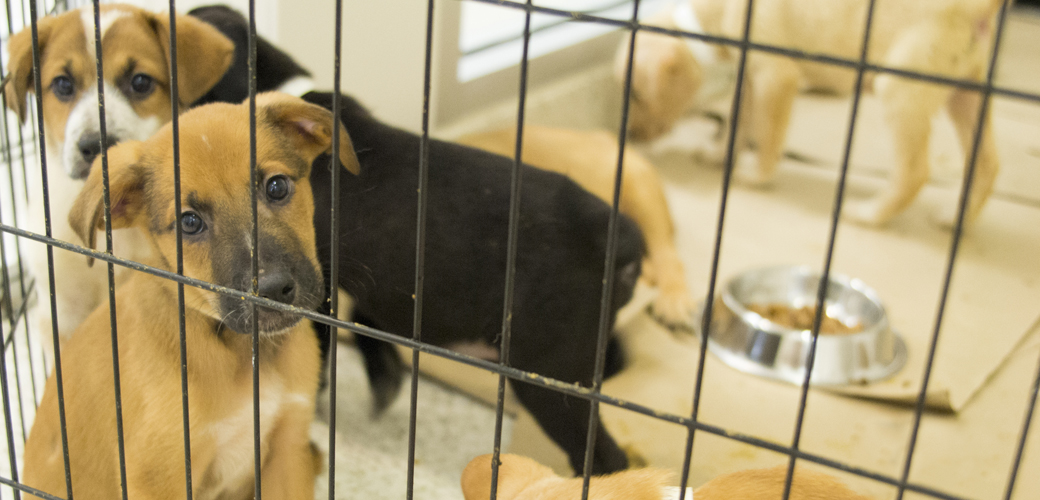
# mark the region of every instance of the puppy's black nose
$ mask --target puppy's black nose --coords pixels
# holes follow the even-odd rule
[[[89,164],[101,153],[101,138],[100,133],[94,132],[89,132],[80,136],[77,146],[85,162]],[[107,134],[105,149],[109,148],[119,142],[119,138],[111,134]]]
[[[258,292],[261,297],[288,304],[292,304],[295,297],[296,289],[296,282],[288,271],[280,270],[271,272],[265,273],[258,278]]]

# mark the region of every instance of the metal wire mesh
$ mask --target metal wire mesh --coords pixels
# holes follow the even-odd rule
[[[1008,7],[1001,8],[985,82],[960,80],[873,64],[867,58],[875,1],[870,0],[858,61],[757,43],[750,39],[754,0],[749,0],[742,37],[735,39],[667,29],[638,22],[639,0],[634,1],[631,20],[625,21],[533,5],[533,1],[471,0],[524,11],[526,19],[520,77],[516,143],[512,176],[506,288],[504,296],[500,358],[497,363],[471,357],[421,341],[429,156],[429,115],[435,1],[428,0],[421,148],[418,187],[414,329],[411,339],[335,318],[338,306],[335,281],[332,285],[329,316],[258,297],[257,289],[256,125],[255,121],[256,71],[255,6],[249,1],[250,122],[253,227],[252,291],[242,292],[183,276],[182,233],[178,224],[176,273],[113,256],[106,154],[102,150],[102,168],[105,173],[106,251],[102,252],[52,238],[41,82],[35,81],[35,102],[30,104],[29,140],[3,116],[3,156],[14,197],[16,156],[24,172],[26,155],[38,154],[43,181],[43,208],[47,225],[42,235],[5,223],[0,224],[0,232],[15,236],[14,255],[21,256],[20,238],[47,244],[50,290],[54,290],[53,249],[78,253],[106,262],[108,269],[112,346],[123,499],[127,498],[122,432],[114,270],[119,265],[178,283],[183,423],[187,499],[192,496],[187,370],[187,348],[184,318],[184,285],[190,286],[245,300],[253,307],[253,405],[255,486],[258,499],[261,492],[258,334],[255,307],[291,312],[330,327],[332,338],[341,329],[413,349],[406,499],[413,499],[419,353],[427,353],[499,374],[493,477],[497,477],[498,455],[501,449],[506,379],[519,380],[590,402],[592,408],[586,442],[583,499],[587,497],[600,403],[609,405],[688,428],[681,482],[684,490],[689,475],[697,433],[702,432],[786,455],[790,458],[783,498],[789,497],[795,463],[804,460],[896,487],[900,499],[906,490],[935,498],[956,499],[962,496],[910,481],[910,472],[929,381],[960,241],[987,109],[992,95],[1040,103],[1040,95],[994,85],[994,73]],[[812,326],[812,345],[807,366],[811,367],[819,332],[855,132],[856,119],[865,73],[881,73],[978,92],[983,96],[960,196],[960,202],[923,380],[914,411],[913,427],[901,476],[895,477],[837,461],[799,448],[812,368],[804,376],[791,445],[783,445],[700,421],[707,337],[702,335],[690,416],[670,414],[601,393],[615,255],[617,222],[634,49],[641,30],[739,48],[736,95],[732,103],[730,127],[702,330],[711,323],[726,212],[733,170],[747,53],[756,51],[856,70],[857,75]],[[531,14],[553,15],[574,22],[600,23],[629,30],[629,50],[618,139],[620,146],[614,184],[604,275],[593,387],[562,382],[509,366],[513,287],[522,183],[521,165]],[[8,317],[0,360],[0,395],[3,399],[10,477],[0,477],[18,499],[23,492],[49,499],[59,498],[19,483],[19,464],[8,374],[15,374],[16,402],[23,444],[27,433],[26,422],[36,408],[23,408],[23,396],[39,402],[36,366],[18,366],[18,356],[12,356],[13,366],[7,367],[7,355],[21,346],[29,350],[29,331],[23,315],[33,286],[17,258],[17,274],[9,268],[8,249],[0,237],[4,312]],[[62,431],[67,499],[73,497],[65,421],[57,307],[53,291],[49,298],[55,348],[53,362]],[[1027,399],[1027,407],[1006,489],[1006,498],[1012,497],[1040,388],[1040,364]],[[342,0],[336,0],[333,114],[339,115]],[[171,104],[178,110],[175,1],[170,0]],[[33,30],[33,68],[40,68],[37,32],[38,4],[29,0],[21,5],[24,24]],[[180,213],[178,118],[173,114],[176,211]],[[336,446],[330,435],[329,452],[329,498],[335,498]],[[330,406],[336,407],[336,352],[330,349]],[[339,207],[338,169],[333,169],[332,207]],[[104,94],[99,90],[101,141],[105,144]],[[6,1],[8,37],[15,27],[11,0]],[[338,120],[334,120],[332,159],[338,157]],[[32,395],[21,395],[23,376],[31,380]],[[97,57],[98,89],[104,89],[102,61]],[[60,1],[44,11],[57,12],[73,7]],[[336,251],[333,245],[331,278],[338,278]],[[101,56],[100,31],[94,30],[95,52]],[[98,1],[92,3],[95,26],[100,26]],[[338,227],[334,213],[330,229],[336,242]],[[19,324],[24,324],[24,339],[13,335]],[[336,427],[334,411],[329,414],[331,429]],[[30,363],[41,358],[28,351]],[[16,308],[12,297],[24,298]],[[17,276],[17,293],[10,276]]]

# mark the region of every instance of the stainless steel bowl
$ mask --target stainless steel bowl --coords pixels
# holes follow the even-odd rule
[[[777,304],[795,308],[815,306],[820,275],[807,267],[782,266],[750,271],[736,277],[724,285],[716,299],[709,335],[709,349],[725,363],[741,371],[797,384],[803,383],[811,339],[811,331],[791,328],[777,324],[748,309],[751,304]],[[892,375],[905,365],[907,356],[905,344],[890,328],[885,311],[875,292],[859,280],[830,274],[824,313],[850,326],[861,325],[863,329],[856,333],[820,334],[810,384],[817,386],[835,386],[876,382]]]

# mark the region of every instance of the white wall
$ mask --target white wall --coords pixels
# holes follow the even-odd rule
[[[255,20],[257,31],[260,35],[270,39],[277,34],[276,9],[276,1],[268,0],[256,0],[255,5]],[[248,8],[248,0],[176,0],[176,9],[183,14],[196,7],[207,5],[224,4],[236,9],[246,15]],[[117,0],[121,3],[125,3],[156,11],[169,11],[169,0]]]
[[[342,91],[356,97],[380,118],[392,124],[415,131],[421,128],[427,2],[420,0],[343,0],[343,12],[341,70]],[[277,21],[277,43],[313,73],[319,89],[332,89],[335,4],[332,0],[280,0]]]

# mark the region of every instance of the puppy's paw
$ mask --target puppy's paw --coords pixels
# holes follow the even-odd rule
[[[756,169],[750,169],[739,168],[734,172],[735,180],[741,184],[752,188],[763,189],[771,187],[775,180],[773,175],[769,174],[765,174]]]
[[[956,225],[959,213],[959,206],[955,204],[944,207],[933,214],[930,219],[932,223],[942,229],[952,231]],[[969,211],[965,215],[965,219],[963,227],[966,230],[972,226],[972,222],[976,217]]]
[[[882,208],[879,203],[873,200],[851,200],[845,202],[842,211],[841,215],[843,219],[865,226],[872,227],[880,227],[888,221],[888,217],[884,216]]]
[[[944,230],[952,230],[955,226],[957,221],[958,211],[955,207],[944,207],[931,215],[930,219],[933,224]]]
[[[699,145],[693,149],[693,157],[698,163],[708,165],[719,167],[723,167],[726,157],[726,144],[716,140],[713,140],[705,144]]]
[[[748,152],[744,152],[736,157],[733,171],[734,180],[742,185],[754,188],[763,189],[771,187],[775,179],[775,173],[770,169],[763,169],[759,163],[756,155]]]
[[[667,328],[674,334],[694,335],[694,319],[695,303],[686,290],[669,292],[665,290],[661,290],[657,297],[648,307],[648,311],[653,319],[663,326]]]

